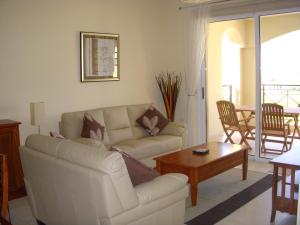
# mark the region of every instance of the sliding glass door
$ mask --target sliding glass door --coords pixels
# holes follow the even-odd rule
[[[233,20],[210,23],[209,27],[209,31],[207,51],[207,100],[208,141],[221,141],[226,139],[227,137],[223,130],[222,123],[219,119],[219,114],[217,109],[216,102],[220,100],[226,100],[232,102],[238,110],[244,110],[237,112],[239,119],[247,119],[253,112],[245,109],[252,105],[254,110],[255,102],[255,34],[255,22],[253,18]],[[248,153],[254,155],[255,145],[253,135],[248,134],[247,141],[253,149]],[[234,143],[239,143],[241,139],[239,132],[235,132],[230,138]],[[247,123],[250,127],[255,125],[255,116]]]
[[[261,103],[274,103],[283,106],[285,113],[285,123],[287,124],[286,129],[288,129],[288,136],[287,141],[288,149],[294,149],[299,147],[300,145],[297,127],[298,112],[300,114],[300,65],[299,61],[300,57],[300,13],[286,13],[264,16],[260,16],[260,23],[261,77]],[[263,148],[261,148],[260,157],[272,158],[278,154],[281,154],[283,145],[281,134],[267,137],[266,146],[267,151]],[[293,143],[290,143],[294,137]]]
[[[252,149],[249,154],[257,157],[271,158],[277,155],[271,153],[261,152],[262,129],[261,118],[261,103],[276,103],[282,105],[285,109],[292,108],[298,112],[300,104],[300,65],[299,61],[300,57],[300,13],[284,13],[286,14],[264,15],[264,16],[257,14],[252,18],[237,19],[213,22],[209,24],[209,28],[207,50],[207,72],[206,76],[207,98],[207,141],[223,141],[228,137],[224,132],[217,109],[216,102],[220,100],[226,100],[231,102],[235,105],[237,114],[239,119],[249,119],[247,125],[257,128],[247,135],[247,141]],[[289,135],[293,134],[294,129],[296,129],[296,137],[298,132],[297,121],[298,115],[285,114],[285,120],[293,119],[288,129]],[[268,148],[279,148],[283,145],[277,141],[278,137],[268,137],[267,142]],[[229,138],[235,143],[239,143],[240,139],[239,131]],[[293,147],[299,145],[297,137],[293,142]]]

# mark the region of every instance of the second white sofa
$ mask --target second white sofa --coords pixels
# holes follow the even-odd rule
[[[102,145],[98,147],[93,147],[67,140],[38,135],[32,135],[27,138],[25,145],[20,148],[20,152],[27,194],[34,217],[47,225],[171,225],[183,225],[185,210],[185,200],[188,195],[187,177],[182,174],[168,174],[160,176],[152,180],[133,187],[124,161],[120,153],[109,151]]]
[[[153,157],[173,151],[181,149],[183,145],[186,129],[182,124],[171,122],[156,136],[149,136],[142,127],[136,123],[136,119],[142,115],[148,108],[152,104],[141,104],[137,105],[118,106],[65,113],[62,116],[60,126],[60,131],[63,136],[69,139],[86,144],[93,145],[100,145],[97,141],[93,139],[82,138],[81,135],[84,113],[89,112],[93,117],[96,120],[105,127],[104,143],[109,150],[111,146],[115,146],[148,165],[153,167],[154,165]]]

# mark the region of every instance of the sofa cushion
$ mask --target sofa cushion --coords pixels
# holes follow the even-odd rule
[[[174,193],[184,187],[188,181],[188,177],[186,175],[177,173],[170,173],[163,175],[152,181],[146,184],[142,184],[137,187],[136,188],[137,193],[139,200],[140,204],[148,204],[148,203],[156,200],[162,198],[166,195],[172,193]],[[159,186],[159,188],[156,187]]]
[[[119,106],[121,107],[116,107],[108,108],[104,109],[104,115],[105,123],[108,129],[111,130],[116,130],[130,127],[130,123],[126,107],[124,106]]]
[[[136,120],[144,113],[145,113],[147,109],[152,105],[150,104],[139,104],[137,105],[131,105],[127,106],[128,114],[130,121],[130,123],[131,125],[140,126],[137,122]]]
[[[177,122],[169,122],[167,126],[161,131],[160,135],[170,135],[183,137],[184,136],[186,131],[186,127],[185,124]]]
[[[167,125],[169,121],[155,108],[152,106],[151,106],[136,120],[138,124],[140,124],[151,136],[155,136],[158,135],[161,130]]]
[[[35,150],[51,156],[53,157],[57,157],[58,151],[59,146],[64,142],[69,140],[64,139],[54,138],[48,136],[42,135],[33,134],[33,135],[28,136],[25,142],[25,146],[31,148]]]
[[[142,127],[135,121],[149,108],[150,104],[139,104],[137,105],[133,105],[127,106],[128,114],[130,120],[131,128],[132,126],[133,135],[135,139],[141,138],[147,136],[148,136],[148,134],[143,127]]]
[[[104,116],[106,128],[110,140],[110,144],[112,145],[121,141],[131,139],[133,138],[133,135],[127,111],[127,109],[124,105],[119,107],[115,107],[109,108],[104,109]]]
[[[28,148],[30,148],[58,159],[62,159],[69,162],[88,168],[99,171],[104,172],[109,174],[119,170],[124,162],[120,153],[108,151],[104,144],[101,144],[101,146],[96,147],[83,144],[77,143],[71,140],[54,138],[48,136],[35,134],[27,137],[25,145]]]
[[[128,154],[114,147],[112,147],[111,151],[116,151],[123,155],[122,156],[124,160],[133,186],[137,186],[138,185],[152,180],[159,176],[158,172],[154,169],[144,164]]]
[[[153,136],[145,137],[140,139],[136,139],[126,140],[114,145],[118,148],[136,158],[140,160],[145,158],[154,156],[168,152],[173,150],[180,149],[182,146],[182,138],[177,136],[163,135],[158,135],[160,136],[156,136],[152,137]]]
[[[162,147],[158,141],[150,140],[144,139],[146,138],[142,138],[140,139],[136,139],[126,140],[119,143],[115,145],[114,146],[123,151],[129,154],[133,157],[137,159],[141,159],[152,156],[158,154],[162,151]]]
[[[158,141],[161,146],[162,152],[161,150],[160,154],[163,153],[168,152],[172,150],[180,149],[182,146],[182,138],[177,136],[165,135],[160,135],[156,136],[152,136],[146,137],[143,139],[148,140]]]
[[[103,142],[99,140],[90,138],[84,138],[80,137],[82,138],[77,138],[71,139],[72,141],[87,145],[93,146],[96,147],[101,147],[103,144]]]
[[[97,139],[98,140],[103,141],[104,137],[105,128],[100,123],[96,121],[90,113],[86,112],[84,115],[83,120],[83,126],[81,134],[82,137],[87,138]]]

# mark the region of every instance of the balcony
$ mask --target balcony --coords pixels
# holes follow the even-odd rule
[[[262,84],[261,89],[261,97],[262,103],[276,103],[281,105],[286,108],[289,107],[300,107],[300,85],[275,84]],[[232,103],[232,85],[222,85],[222,95],[224,100],[231,101]]]

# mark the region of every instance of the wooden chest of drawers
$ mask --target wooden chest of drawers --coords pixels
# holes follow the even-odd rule
[[[23,177],[23,173],[20,159],[19,148],[20,143],[19,134],[19,126],[20,122],[9,120],[0,120],[0,153],[7,155],[8,166],[9,196],[9,200],[14,199],[26,195]]]

